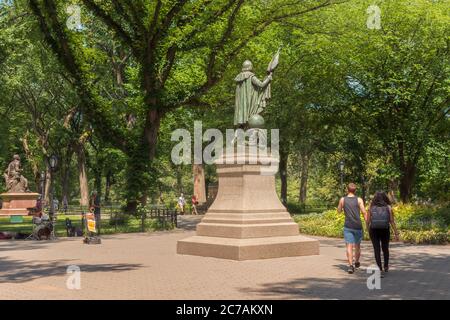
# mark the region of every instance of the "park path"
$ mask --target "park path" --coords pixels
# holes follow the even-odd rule
[[[102,245],[83,245],[80,238],[61,239],[54,242],[0,241],[0,299],[450,299],[450,246],[418,246],[393,243],[391,251],[391,270],[388,276],[381,280],[381,290],[369,290],[366,284],[367,274],[364,269],[373,262],[370,243],[363,242],[362,269],[352,276],[345,272],[344,245],[341,239],[319,238],[321,254],[317,256],[283,258],[253,261],[231,261],[212,258],[176,255],[176,241],[192,235],[199,217],[180,217],[180,229],[166,232],[112,235],[103,237]],[[69,275],[65,272],[70,264],[81,268],[81,290],[70,290],[65,286]]]

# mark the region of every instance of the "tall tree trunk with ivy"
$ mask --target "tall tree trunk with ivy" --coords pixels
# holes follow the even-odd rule
[[[280,177],[281,184],[280,195],[281,201],[286,207],[287,203],[287,189],[288,185],[287,176],[288,152],[282,148],[280,151],[279,173]]]
[[[78,143],[75,148],[77,160],[79,178],[80,200],[80,205],[84,207],[89,207],[89,190],[87,173],[86,164],[86,157],[84,145]]]
[[[301,167],[300,178],[299,199],[300,204],[304,205],[306,204],[307,194],[307,186],[309,174],[309,169],[310,155],[306,153],[307,154],[301,154],[300,157],[300,162]]]

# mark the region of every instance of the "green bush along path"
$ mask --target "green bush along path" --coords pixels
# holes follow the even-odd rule
[[[418,244],[445,244],[450,242],[450,233],[449,229],[450,223],[450,206],[435,207],[414,205],[409,204],[407,205],[398,205],[393,208],[397,226],[400,232],[400,239],[404,242]],[[330,237],[342,237],[344,221],[344,214],[339,214],[336,209],[328,210],[322,213],[307,214],[305,215],[298,214],[294,215],[295,221],[299,224],[300,232],[307,234]],[[369,240],[367,230],[364,230],[364,239]]]

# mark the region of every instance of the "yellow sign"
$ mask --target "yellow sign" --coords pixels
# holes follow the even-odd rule
[[[92,232],[96,232],[96,225],[95,216],[92,214],[88,214],[86,215],[87,225],[88,231]]]

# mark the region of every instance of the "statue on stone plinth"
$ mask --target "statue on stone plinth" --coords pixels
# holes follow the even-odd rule
[[[271,61],[267,70],[268,76],[262,81],[258,79],[252,71],[253,67],[251,61],[247,60],[243,63],[242,70],[235,78],[236,86],[235,108],[234,125],[240,128],[247,129],[249,124],[249,120],[255,122],[259,126],[263,125],[264,120],[260,115],[266,106],[267,102],[271,97],[271,89],[270,84],[273,72],[278,64],[280,49],[278,51]],[[251,122],[249,127],[252,127]]]
[[[252,73],[252,65],[250,61],[244,62],[242,71],[235,79],[237,84],[234,116],[235,136],[231,142],[232,150],[228,149],[229,145],[227,140],[227,152],[221,154],[215,161],[218,180],[217,194],[213,202],[208,208],[205,216],[196,228],[196,236],[177,241],[177,253],[182,254],[238,260],[248,260],[311,255],[319,255],[319,241],[299,235],[299,227],[279,199],[276,190],[275,174],[278,168],[279,161],[277,143],[271,144],[270,150],[261,143],[265,138],[264,120],[261,115],[270,96],[270,85],[273,71],[278,63],[278,51],[269,65],[267,78],[261,81]],[[277,133],[273,138],[275,143],[279,140]],[[234,147],[237,140],[237,148]]]
[[[16,154],[13,156],[13,160],[9,164],[7,168],[4,173],[5,182],[7,191],[7,193],[19,193],[28,192],[28,182],[26,178],[21,174],[22,170],[20,162],[20,156]]]

